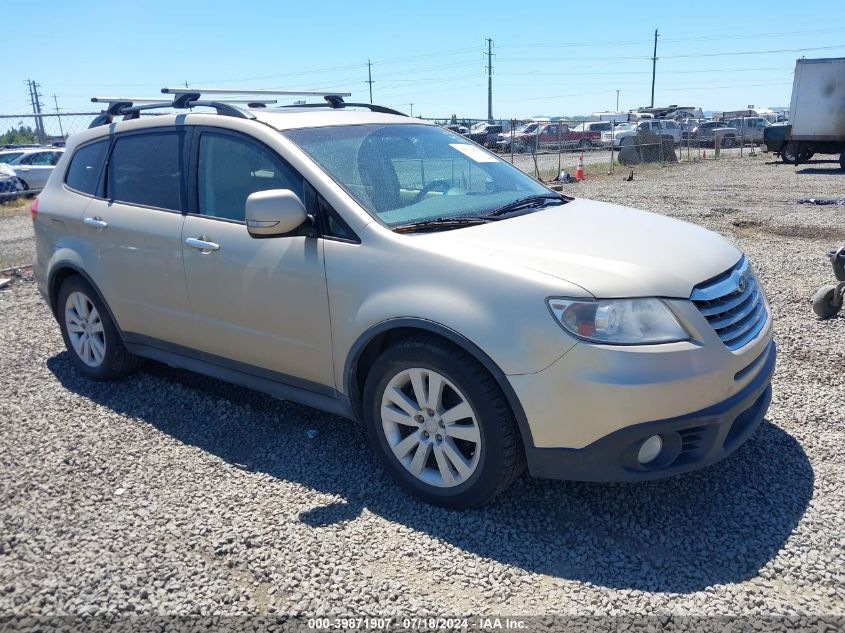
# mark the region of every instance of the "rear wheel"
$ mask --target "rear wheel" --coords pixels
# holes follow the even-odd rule
[[[384,352],[371,369],[364,390],[364,417],[370,441],[388,471],[401,486],[429,503],[460,509],[481,505],[506,488],[524,469],[524,452],[514,418],[507,401],[492,376],[473,358],[461,350],[444,345],[433,339],[421,337],[404,341]]]
[[[57,309],[62,336],[72,361],[78,371],[89,378],[100,381],[112,380],[124,377],[136,369],[140,362],[138,358],[130,354],[123,345],[114,323],[99,296],[84,279],[73,275],[63,282],[57,297]]]
[[[721,141],[721,147],[727,149],[734,147],[735,140],[733,136],[725,136]]]
[[[839,164],[841,169],[845,170],[845,151],[843,151],[840,155],[839,160]]]

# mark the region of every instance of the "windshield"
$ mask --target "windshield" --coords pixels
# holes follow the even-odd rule
[[[17,158],[23,155],[23,152],[10,152],[8,153],[0,153],[0,163],[10,163]]]
[[[437,218],[456,218],[482,215],[526,197],[552,194],[549,190],[513,166],[468,140],[437,126],[420,124],[363,125],[323,127],[284,131],[285,135],[305,151],[369,212],[390,227]]]

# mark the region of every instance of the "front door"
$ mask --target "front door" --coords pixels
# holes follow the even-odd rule
[[[290,189],[303,197],[303,178],[271,149],[245,136],[211,128],[198,129],[193,151],[196,157],[196,208],[186,217],[182,233],[182,249],[189,297],[194,319],[192,347],[217,357],[215,361],[243,371],[270,370],[270,378],[306,388],[318,385],[333,387],[331,337],[322,240],[299,235],[256,240],[248,234],[244,219],[246,198],[252,193],[269,189]]]

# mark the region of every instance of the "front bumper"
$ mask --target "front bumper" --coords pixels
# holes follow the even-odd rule
[[[653,480],[703,468],[722,459],[734,451],[752,435],[763,419],[771,400],[771,378],[776,364],[776,344],[770,340],[751,369],[756,371],[754,378],[738,392],[721,402],[695,412],[667,419],[640,423],[622,428],[603,437],[582,448],[553,448],[531,447],[526,448],[529,471],[534,476],[542,478],[608,482]],[[641,466],[636,457],[642,442],[653,435],[659,435],[663,442],[663,452],[651,463]]]

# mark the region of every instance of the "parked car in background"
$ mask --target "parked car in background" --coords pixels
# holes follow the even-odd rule
[[[511,151],[511,144],[514,152],[531,152],[539,149],[578,148],[587,148],[600,143],[600,132],[589,130],[577,130],[577,128],[570,128],[568,124],[559,122],[529,122],[518,128],[512,133],[499,133],[497,143],[497,149],[504,151]]]
[[[3,198],[2,194],[16,193],[22,190],[22,186],[13,169],[6,164],[0,162],[0,198]]]
[[[21,156],[22,156],[25,150],[21,149],[9,149],[0,151],[0,164],[7,164],[11,162]]]
[[[594,137],[596,140],[600,140],[601,133],[611,130],[613,123],[610,121],[586,121],[570,128],[572,131],[578,133],[598,133],[598,136]]]
[[[736,128],[737,134],[737,141],[744,143],[762,143],[764,140],[764,130],[772,124],[767,119],[762,117],[743,117],[730,119],[727,123],[728,127]]]
[[[443,127],[447,128],[446,129],[454,132],[463,136],[467,136],[469,132],[469,128],[463,125],[453,124],[449,124]]]
[[[470,127],[467,137],[471,140],[483,146],[493,149],[495,150],[499,134],[503,131],[502,124],[497,124],[485,122],[481,122]]]
[[[692,132],[692,139],[695,139],[700,145],[709,146],[715,146],[715,140],[718,133],[720,140],[720,147],[725,148],[733,147],[737,143],[738,131],[736,128],[730,127],[722,121],[703,121]]]
[[[661,137],[671,139],[674,143],[679,143],[681,139],[681,127],[676,121],[663,119],[659,120],[645,120],[635,123],[630,123],[618,125],[612,132],[603,132],[601,136],[601,141],[602,145],[608,146],[612,143],[614,147],[619,147],[628,142],[633,142],[633,137],[642,132],[649,132],[660,135]],[[627,141],[624,139],[631,139]]]
[[[64,152],[64,148],[54,148],[50,149],[30,149],[24,150],[17,156],[6,164],[13,169],[21,184],[23,190],[33,189],[38,190],[44,187],[50,175]]]

